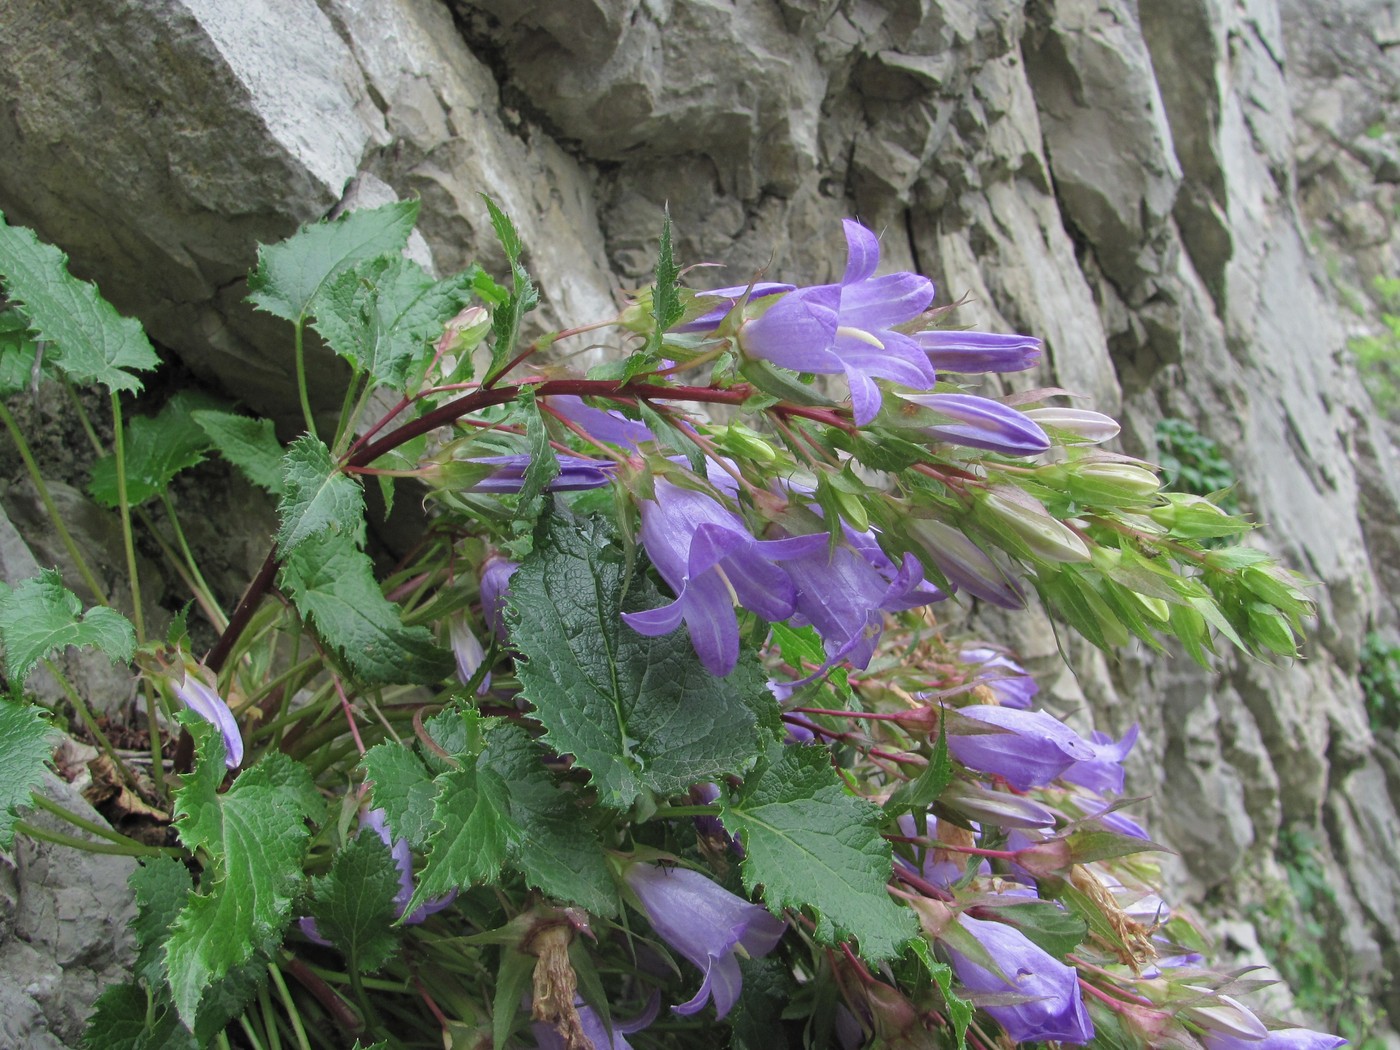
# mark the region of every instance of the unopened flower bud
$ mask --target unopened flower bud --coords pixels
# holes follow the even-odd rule
[[[1148,469],[1128,463],[1081,463],[1067,466],[1067,489],[1070,495],[1085,502],[1118,505],[1144,504],[1150,502],[1160,490],[1160,479]]]
[[[1180,1012],[1181,1016],[1209,1030],[1249,1040],[1264,1039],[1269,1031],[1253,1012],[1228,995],[1217,995],[1213,998],[1184,1008]],[[1191,985],[1182,985],[1182,989],[1208,996],[1212,994],[1210,989]]]
[[[1065,874],[1074,863],[1071,846],[1066,838],[1053,838],[1032,845],[1016,852],[1015,862],[1038,878]]]
[[[718,430],[714,441],[719,447],[737,458],[746,459],[770,465],[778,460],[776,450],[761,435],[740,423],[732,423]]]
[[[1049,561],[1064,562],[1087,562],[1091,560],[1089,549],[1075,533],[1045,510],[1044,506],[1029,496],[1014,489],[1003,489],[982,495],[978,508],[1006,526],[1036,555]]]
[[[1066,443],[1097,444],[1111,439],[1119,433],[1120,425],[1110,417],[1098,412],[1081,409],[1053,407],[1024,410],[1025,415]],[[1068,442],[1067,437],[1078,440]]]
[[[1031,828],[1052,827],[1056,820],[1052,811],[1028,798],[991,790],[978,784],[955,781],[945,789],[939,800],[950,808],[973,820],[1009,828]]]
[[[1002,608],[1019,609],[1025,606],[1024,597],[1011,579],[984,551],[959,529],[936,519],[912,519],[907,525],[911,536],[921,544],[928,555],[951,584]]]

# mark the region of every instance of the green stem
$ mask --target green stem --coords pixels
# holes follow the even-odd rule
[[[351,958],[347,960],[351,989],[364,1020],[369,1040],[373,1040],[375,1034],[379,1032],[381,1025],[372,1003],[364,988],[357,960],[352,952]]]
[[[310,404],[306,377],[303,334],[304,320],[298,319],[294,326],[294,358],[299,400],[307,432],[314,437],[317,433],[315,423]]]
[[[246,1012],[239,1017],[239,1023],[246,1037],[254,1050],[266,1050],[265,1046],[258,1038],[252,1027],[248,1013]]]
[[[267,1038],[269,1050],[282,1050],[277,1021],[265,986],[258,988],[257,998],[264,1028]]]
[[[121,842],[97,842],[40,828],[24,820],[17,820],[13,826],[16,831],[32,838],[93,853],[121,855],[137,857],[170,855],[177,856],[181,853],[175,848],[147,846],[126,838]]]
[[[311,1050],[308,1039],[297,1009],[280,970],[275,963],[268,963],[269,974],[295,1033],[300,1050]]]
[[[106,606],[110,605],[108,598],[77,547],[56,506],[29,447],[12,415],[4,405],[0,402],[0,417],[16,446],[53,526],[79,573],[99,604]]]
[[[98,436],[87,412],[80,399],[76,390],[65,376],[62,381],[72,403],[76,415],[84,432],[96,454],[100,457],[106,454],[106,449]]]
[[[180,523],[174,506],[167,492],[161,491],[160,497],[166,512],[179,548],[191,575],[198,589],[197,596],[207,615],[211,616],[215,629],[221,632],[226,629],[228,622],[227,616],[222,612],[207,582],[200,571],[191,551]]]
[[[367,379],[361,387],[361,381],[365,374],[356,370],[347,384],[332,445],[333,454],[340,455],[342,442],[346,440],[346,435],[353,433],[354,422],[362,410],[370,389]]]
[[[123,761],[119,758],[113,745],[100,727],[87,703],[69,682],[64,674],[46,657],[43,663],[60,686],[89,732],[97,742],[129,787],[135,788],[134,777]]]
[[[217,606],[211,604],[211,598],[203,593],[185,565],[156,528],[153,518],[142,508],[138,507],[135,511],[137,518],[147,530],[147,535],[156,542],[167,562],[188,590],[210,623],[217,628],[222,613]]]
[[[156,855],[167,853],[171,855],[180,855],[180,850],[170,847],[156,847],[137,842],[105,825],[90,821],[72,812],[45,796],[34,794],[31,799],[35,806],[47,811],[78,828],[115,844],[147,850]]]

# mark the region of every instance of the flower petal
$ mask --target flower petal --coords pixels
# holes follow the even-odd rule
[[[848,219],[843,221],[843,227],[848,249],[848,261],[842,281],[843,285],[863,281],[874,274],[879,262],[879,250],[878,239],[872,231],[858,222]]]

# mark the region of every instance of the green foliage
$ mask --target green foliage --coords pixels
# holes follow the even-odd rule
[[[55,730],[38,707],[19,703],[0,697],[0,849],[9,849],[13,839],[16,809],[29,802],[32,790],[41,783],[52,754]]]
[[[272,420],[252,418],[225,411],[203,409],[191,412],[191,418],[204,431],[211,447],[232,464],[251,482],[275,496],[281,496],[285,490],[284,465],[284,450],[276,438]]]
[[[137,912],[130,925],[137,942],[138,952],[133,971],[147,986],[158,990],[166,981],[164,948],[172,927],[186,905],[193,888],[189,870],[176,858],[152,858],[146,860],[133,871],[128,881],[135,897]]]
[[[1167,417],[1157,423],[1154,434],[1158,451],[1157,458],[1165,476],[1164,483],[1166,487],[1200,496],[1206,496],[1232,488],[1236,481],[1234,469],[1217,442],[1201,433],[1187,420]],[[1218,505],[1229,514],[1238,513],[1238,504],[1233,494],[1227,494],[1218,501]]]
[[[84,1035],[84,1050],[196,1050],[202,1044],[182,1024],[172,1004],[157,997],[152,989],[130,983],[109,986],[97,1000]]]
[[[282,572],[282,584],[303,617],[307,618],[358,679],[368,683],[439,682],[453,667],[451,655],[436,645],[426,627],[404,625],[397,607],[386,599],[374,577],[371,559],[357,547],[354,537],[343,531],[327,530],[301,542],[286,562]]]
[[[296,778],[297,783],[273,783],[255,766],[244,772],[224,794],[217,793],[225,772],[223,741],[213,726],[194,716],[185,716],[184,725],[195,739],[198,758],[195,770],[175,793],[176,829],[184,846],[206,858],[199,892],[191,897],[174,922],[165,949],[166,969],[174,1002],[182,1020],[192,1029],[207,991],[227,975],[279,946],[301,882],[302,858],[308,836],[305,820],[305,792],[315,793],[304,767],[285,765],[275,779]]]
[[[558,512],[546,518],[535,550],[512,579],[509,615],[513,641],[526,660],[517,670],[524,690],[546,730],[546,742],[590,772],[601,803],[623,809],[648,792],[663,796],[683,792],[694,783],[744,771],[761,752],[755,705],[771,706],[761,670],[750,657],[725,679],[706,673],[683,632],[649,639],[622,623],[622,612],[659,606],[662,598],[640,572],[629,573],[626,554],[609,525],[598,518],[576,523]]]
[[[22,685],[39,661],[70,646],[81,648],[94,647],[117,664],[131,661],[137,640],[132,624],[117,611],[104,607],[95,607],[84,613],[79,598],[64,587],[61,574],[49,568],[12,589],[0,582],[0,641],[3,645],[6,677],[16,685]]]
[[[652,313],[653,327],[648,337],[646,350],[649,354],[660,355],[665,334],[684,314],[684,305],[679,294],[678,281],[680,270],[674,259],[672,244],[672,224],[668,213],[664,218],[652,293]]]
[[[9,397],[30,387],[35,379],[36,358],[39,352],[39,346],[28,333],[28,321],[20,310],[11,308],[0,312],[0,399]]]
[[[1381,330],[1378,334],[1355,337],[1349,340],[1348,345],[1354,357],[1363,382],[1376,409],[1385,417],[1393,420],[1400,417],[1400,278],[1377,278],[1374,286],[1384,306],[1379,315]]]
[[[761,885],[770,908],[808,909],[816,920],[815,936],[823,943],[834,944],[854,937],[863,957],[881,961],[898,955],[904,942],[917,932],[911,912],[894,904],[884,889],[893,868],[890,844],[879,835],[884,816],[880,808],[847,792],[831,765],[825,748],[777,747],[762,770],[746,779],[739,797],[723,807],[721,817],[727,830],[744,841],[743,882],[750,891]]]
[[[285,241],[258,249],[258,265],[248,278],[249,300],[258,308],[299,325],[306,320],[314,300],[342,274],[358,264],[404,248],[415,223],[420,205],[415,201],[394,202],[377,208],[348,211],[333,221],[307,225]]]
[[[110,391],[140,391],[142,383],[132,372],[153,370],[160,362],[138,321],[121,317],[91,284],[72,277],[67,270],[67,257],[57,248],[40,242],[31,230],[8,225],[0,213],[0,275],[7,297],[28,319],[32,338],[54,344],[45,357],[73,381],[102,383]]]
[[[328,874],[312,880],[309,908],[320,935],[331,941],[345,956],[351,968],[364,972],[377,971],[396,950],[397,942],[392,926],[396,918],[395,897],[399,890],[399,872],[389,849],[372,831],[363,830],[337,853]]]
[[[511,273],[512,283],[510,297],[493,312],[493,327],[495,336],[490,367],[484,380],[489,383],[514,356],[518,345],[520,329],[524,315],[538,306],[539,295],[528,273],[521,262],[523,247],[517,230],[512,221],[487,194],[481,194],[494,229],[507,258]]]
[[[1380,634],[1373,632],[1367,635],[1362,647],[1359,678],[1367,711],[1372,728],[1400,729],[1400,646],[1389,644]]]
[[[155,417],[134,417],[128,422],[124,447],[127,496],[131,506],[137,506],[165,492],[173,478],[180,472],[202,462],[212,443],[207,433],[195,418],[195,412],[211,410],[218,402],[214,399],[182,391],[172,397]],[[119,506],[115,455],[108,454],[94,464],[88,488],[89,494],[100,504],[112,509]]]
[[[364,502],[362,489],[354,479],[340,470],[328,447],[313,435],[303,435],[288,448],[283,463],[284,490],[278,506],[280,525],[277,540],[280,555],[285,558],[306,540],[328,530],[351,539],[355,547],[363,546],[365,535]]]

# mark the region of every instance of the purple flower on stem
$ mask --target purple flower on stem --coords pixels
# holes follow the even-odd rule
[[[576,424],[595,439],[635,450],[640,443],[655,440],[651,430],[641,422],[629,419],[619,411],[612,409],[607,410],[595,408],[585,403],[581,397],[570,395],[554,395],[547,398],[545,402],[554,412]]]
[[[520,565],[498,553],[491,553],[481,567],[480,584],[480,594],[483,618],[497,639],[503,642],[508,639],[504,616],[505,601],[509,594],[509,580]]]
[[[901,393],[900,398],[948,418],[950,422],[921,427],[920,431],[932,440],[986,450],[1010,456],[1030,456],[1046,452],[1050,447],[1050,440],[1041,427],[1024,414],[995,400],[967,394],[947,393]]]
[[[1061,775],[1064,780],[1087,788],[1100,794],[1109,793],[1121,793],[1124,786],[1124,774],[1123,763],[1134,746],[1139,734],[1139,726],[1135,722],[1120,741],[1115,742],[1109,735],[1097,730],[1093,731],[1088,744],[1095,754],[1089,759],[1077,761]]]
[[[932,389],[937,376],[925,350],[911,337],[892,329],[917,318],[933,300],[934,288],[928,279],[908,271],[874,277],[880,259],[876,235],[858,223],[845,219],[844,226],[848,247],[848,263],[841,283],[802,288],[785,295],[760,316],[744,323],[737,340],[743,353],[795,371],[816,374],[845,374],[849,383],[854,419],[861,426],[876,418],[883,396],[873,379],[884,378],[918,389]]]
[[[529,453],[467,459],[463,462],[498,468],[470,486],[471,491],[502,494],[519,493],[532,460]],[[547,491],[575,491],[596,488],[608,484],[614,463],[556,454],[560,472],[545,486]]]
[[[915,334],[914,339],[928,355],[930,361],[937,370],[966,374],[1021,371],[1033,367],[1041,358],[1042,344],[1039,339],[1023,335],[986,333],[971,331],[931,330]]]
[[[1006,1030],[1013,1042],[1054,1041],[1081,1045],[1092,1040],[1095,1030],[1082,1000],[1076,970],[1058,961],[1013,927],[997,922],[960,915],[957,920],[986,950],[1005,976],[992,972],[948,946],[951,963],[959,980],[970,992],[997,995],[1011,992],[1033,997],[1030,1001],[1011,1005],[989,1005],[983,1009]]]
[[[1261,1038],[1252,1039],[1233,1036],[1223,1032],[1209,1031],[1205,1033],[1204,1042],[1207,1050],[1331,1050],[1348,1042],[1343,1037],[1301,1028],[1290,1028],[1270,1031]]]
[[[676,594],[675,601],[655,609],[623,614],[624,622],[643,635],[656,636],[674,631],[684,620],[700,661],[713,675],[725,676],[735,668],[739,652],[739,633],[735,608],[736,603],[770,621],[784,621],[795,611],[796,589],[790,576],[774,562],[800,557],[826,545],[825,533],[772,541],[756,541],[740,518],[706,494],[657,478],[654,484],[655,500],[642,500],[640,539],[658,572]]]
[[[628,1021],[613,1020],[610,1034],[598,1012],[579,999],[575,1003],[583,1032],[596,1050],[631,1050],[631,1044],[623,1037],[643,1030],[655,1020],[659,1007],[659,996],[654,996],[640,1015]],[[564,1038],[553,1025],[542,1022],[533,1022],[531,1028],[539,1050],[566,1050],[567,1044]]]
[[[1025,600],[1018,585],[992,558],[960,530],[935,519],[919,518],[909,522],[909,529],[953,587],[963,589],[977,597],[1003,608],[1020,609],[1025,607]]]
[[[1049,714],[988,705],[963,708],[957,712],[961,716],[1005,731],[966,735],[955,725],[949,729],[948,751],[959,762],[970,769],[1002,777],[1018,792],[1048,784],[1076,762],[1094,758],[1094,750],[1079,735]]]
[[[187,708],[215,726],[222,736],[225,752],[225,762],[228,769],[236,769],[242,762],[244,754],[244,745],[237,722],[228,705],[219,695],[214,686],[208,683],[203,676],[211,673],[199,666],[192,666],[187,661],[182,678],[170,678],[170,688],[175,698]]]
[[[455,658],[458,680],[464,685],[470,683],[485,658],[485,651],[480,641],[472,630],[465,616],[459,612],[451,616],[448,621],[449,644]],[[484,695],[490,684],[490,675],[488,671],[477,688],[477,695]]]
[[[688,1002],[672,1009],[683,1016],[698,1012],[712,996],[718,1017],[723,1018],[738,1000],[742,979],[736,954],[741,948],[750,957],[761,957],[774,949],[787,927],[764,908],[741,899],[698,872],[637,862],[626,871],[625,880],[637,895],[655,932],[678,952],[704,972],[704,980],[697,994]]]
[[[1001,706],[1023,710],[1029,709],[1032,700],[1038,692],[1038,685],[1025,669],[1005,655],[993,649],[977,647],[962,650],[959,657],[965,664],[979,664],[975,684],[986,687],[994,695]]]
[[[757,282],[752,285],[733,286],[694,293],[697,300],[716,299],[721,303],[689,321],[673,326],[670,331],[677,334],[710,332],[717,328],[737,303],[747,295],[750,302],[774,295],[794,291],[794,285],[775,282]]]

